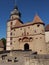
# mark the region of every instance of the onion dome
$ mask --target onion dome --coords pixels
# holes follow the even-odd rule
[[[49,24],[45,27],[45,31],[49,31]]]
[[[16,15],[20,17],[21,17],[21,13],[19,11],[17,6],[15,6],[13,11],[11,13],[11,17],[12,15]]]

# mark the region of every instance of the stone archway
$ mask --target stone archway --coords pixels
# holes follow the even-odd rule
[[[24,50],[29,50],[29,44],[27,43],[25,44],[24,45]]]

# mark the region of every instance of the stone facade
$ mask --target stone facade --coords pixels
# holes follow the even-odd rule
[[[49,52],[48,48],[49,50],[48,46],[49,46],[47,42],[49,41],[47,38],[49,38],[49,37],[47,37],[49,34],[47,31],[45,34],[45,24],[44,23],[37,14],[35,16],[33,21],[29,23],[23,24],[23,23],[20,18],[21,18],[21,15],[17,7],[15,7],[13,11],[12,11],[9,19],[7,23],[7,40],[6,47],[6,51],[0,51],[0,65],[49,65]]]
[[[18,10],[18,8],[14,8],[14,10],[13,10],[11,15],[10,18],[10,19],[7,24],[7,39],[6,50],[31,50],[38,53],[39,54],[47,54],[46,46],[45,35],[45,24],[44,23],[37,14],[35,16],[33,21],[29,23],[23,24],[23,22],[21,21],[19,13],[20,13]]]

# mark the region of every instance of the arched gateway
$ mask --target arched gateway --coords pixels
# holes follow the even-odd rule
[[[24,50],[29,50],[29,44],[27,43],[25,44],[24,45]]]

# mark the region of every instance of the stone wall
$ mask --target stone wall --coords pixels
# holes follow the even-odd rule
[[[34,53],[36,52],[28,51],[5,51],[7,52],[3,52],[1,53],[0,51],[0,65],[49,65],[49,55],[39,55]]]

